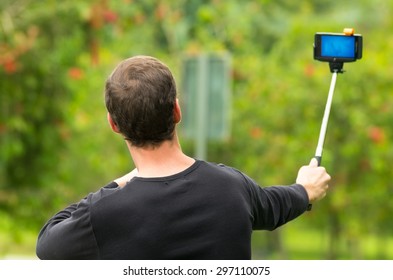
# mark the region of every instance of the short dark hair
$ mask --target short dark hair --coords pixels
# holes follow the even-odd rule
[[[105,87],[105,99],[106,107],[113,120],[120,132],[133,145],[139,147],[152,146],[154,147],[160,145],[163,141],[173,139],[175,127],[174,112],[177,92],[174,78],[171,72],[167,66],[156,58],[145,56],[135,56],[121,62],[107,79]]]

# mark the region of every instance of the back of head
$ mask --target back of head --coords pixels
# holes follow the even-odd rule
[[[169,140],[173,138],[175,126],[174,115],[174,108],[176,101],[176,87],[174,79],[168,67],[164,64],[155,58],[147,56],[136,56],[125,60],[120,63],[106,81],[105,92],[105,101],[107,109],[118,129],[131,144],[138,147],[157,146],[165,140]]]

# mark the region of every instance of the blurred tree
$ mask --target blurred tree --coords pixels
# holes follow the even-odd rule
[[[0,18],[0,107],[0,207],[17,215],[23,213],[32,224],[35,220],[31,208],[39,205],[35,196],[53,183],[57,178],[60,153],[69,137],[72,130],[70,123],[74,117],[66,115],[66,109],[74,96],[68,90],[67,80],[78,77],[78,70],[74,67],[79,53],[85,49],[87,34],[85,8],[86,2],[72,1],[63,2],[49,1],[34,1],[22,0],[18,1],[1,1]]]

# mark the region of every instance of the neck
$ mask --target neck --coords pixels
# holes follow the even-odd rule
[[[176,174],[190,167],[195,161],[193,158],[189,157],[182,152],[181,148],[176,135],[175,135],[173,139],[168,141],[164,141],[160,146],[143,148],[133,146],[127,141],[128,148],[138,171],[138,177],[163,177]]]

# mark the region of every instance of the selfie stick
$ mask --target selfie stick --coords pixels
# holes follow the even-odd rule
[[[318,166],[321,165],[323,149],[324,142],[327,129],[328,122],[334,91],[335,86],[338,73],[343,73],[343,66],[344,62],[335,58],[334,60],[328,59],[329,62],[330,72],[333,73],[328,96],[321,127],[319,138],[316,150],[315,157],[318,162]],[[347,61],[354,61],[362,57],[362,40],[361,36],[357,35],[356,34],[356,38],[358,38],[358,43],[356,51],[356,55],[351,59]],[[345,28],[343,32],[346,36],[354,36],[354,28]],[[314,44],[314,59],[325,61],[325,59],[321,59],[321,54],[316,49]]]
[[[324,142],[326,134],[333,96],[338,73],[343,73],[343,67],[344,61],[348,62],[355,61],[362,57],[362,37],[358,34],[354,34],[354,28],[345,28],[343,33],[347,36],[356,36],[356,42],[354,55],[353,57],[349,57],[344,60],[338,60],[335,58],[326,58],[320,51],[321,41],[321,37],[316,35],[315,40],[316,44],[314,46],[314,59],[322,61],[329,61],[330,72],[333,73],[328,96],[321,127],[317,146],[315,156],[319,166],[321,165],[323,149]],[[313,204],[309,204],[307,210],[311,210]],[[321,33],[318,34],[321,35]]]
[[[330,113],[333,96],[338,72],[341,70],[337,69],[335,70],[334,70],[330,86],[327,102],[326,104],[323,118],[317,146],[315,156],[318,162],[318,166],[320,166],[321,165],[323,149],[324,142],[326,134],[329,117]]]
[[[330,63],[330,68],[333,73],[329,91],[324,113],[321,127],[317,146],[315,156],[318,162],[318,166],[320,166],[321,165],[323,149],[324,142],[327,130],[327,127],[332,103],[337,76],[338,73],[343,73],[342,66],[344,65],[341,63]],[[311,211],[312,207],[312,204],[309,204],[307,208],[308,211]]]

